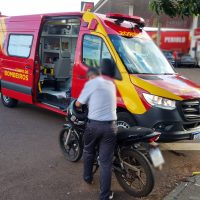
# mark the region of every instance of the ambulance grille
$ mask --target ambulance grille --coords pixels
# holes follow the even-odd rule
[[[200,121],[200,100],[193,100],[189,101],[183,101],[181,104],[182,111],[185,119],[188,121]]]

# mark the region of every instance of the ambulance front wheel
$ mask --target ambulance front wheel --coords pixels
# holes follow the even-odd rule
[[[117,115],[118,119],[117,120],[117,124],[118,128],[129,128],[133,126],[136,126],[136,123],[132,116],[132,115],[127,112],[119,112]]]
[[[1,95],[1,99],[4,106],[9,107],[11,108],[16,106],[18,102],[17,100],[9,97],[2,94]]]

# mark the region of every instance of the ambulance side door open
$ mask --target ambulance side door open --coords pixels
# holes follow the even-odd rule
[[[14,33],[8,33],[8,38],[6,42],[7,50],[7,54],[2,61],[2,70],[1,91],[3,95],[19,100],[29,103],[33,103],[33,82],[34,78],[33,74],[34,70],[34,66],[35,60],[34,62],[35,54],[36,38],[33,33],[22,33],[16,32],[18,33],[12,32]]]

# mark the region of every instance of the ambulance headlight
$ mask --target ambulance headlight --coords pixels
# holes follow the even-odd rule
[[[176,108],[176,102],[173,100],[172,100],[165,98],[149,94],[143,93],[143,95],[145,99],[150,105],[164,109],[171,110],[172,110]]]

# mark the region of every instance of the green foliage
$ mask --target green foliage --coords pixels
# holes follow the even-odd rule
[[[165,14],[171,17],[181,16],[182,18],[191,16],[196,15],[194,16],[200,15],[200,0],[150,0],[149,6],[151,10],[157,13],[157,15]]]

